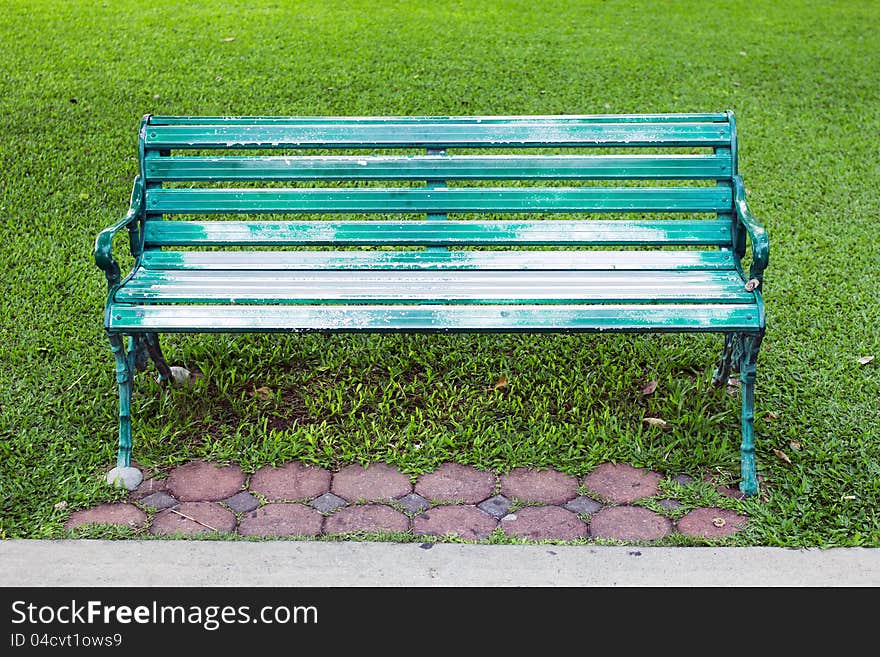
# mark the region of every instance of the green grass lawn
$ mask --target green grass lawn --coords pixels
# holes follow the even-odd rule
[[[772,254],[764,291],[769,325],[758,367],[757,410],[759,497],[740,502],[717,496],[710,484],[682,493],[684,503],[717,503],[743,510],[753,522],[729,544],[793,546],[880,546],[880,205],[880,13],[876,2],[403,2],[236,0],[195,2],[60,2],[0,0],[0,524],[0,538],[63,537],[62,524],[72,510],[124,496],[102,483],[115,458],[117,398],[112,356],[101,326],[106,282],[91,258],[96,233],[123,215],[136,169],[136,129],[143,113],[317,115],[630,113],[736,111],[740,138],[740,165],[753,211],[769,230]],[[330,467],[385,460],[414,475],[450,460],[502,472],[518,466],[552,467],[581,476],[606,459],[730,484],[739,480],[739,399],[708,385],[722,336],[308,336],[170,336],[163,342],[169,360],[205,374],[192,389],[161,389],[152,371],[137,375],[134,405],[136,461],[160,470],[196,457],[238,461],[247,470],[294,458]],[[666,431],[640,422],[647,414],[668,420]],[[653,396],[640,394],[649,379],[660,382]]]

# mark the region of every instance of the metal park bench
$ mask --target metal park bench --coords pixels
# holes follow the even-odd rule
[[[724,385],[732,369],[740,372],[742,405],[741,490],[749,496],[756,492],[754,406],[756,359],[766,325],[760,284],[768,259],[768,237],[747,207],[743,182],[737,170],[737,131],[732,112],[699,114],[475,117],[241,117],[145,116],[139,129],[139,166],[127,215],[97,236],[95,258],[110,285],[103,322],[115,357],[120,399],[118,460],[107,481],[133,489],[142,476],[131,464],[131,397],[134,373],[153,360],[164,382],[173,375],[160,350],[159,334],[177,332],[712,332],[724,335],[723,350],[712,381]],[[124,278],[112,253],[113,235],[126,228],[135,265]]]

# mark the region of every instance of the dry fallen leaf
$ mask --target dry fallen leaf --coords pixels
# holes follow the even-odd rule
[[[268,400],[272,395],[272,391],[267,387],[263,386],[256,389],[251,393],[253,397],[257,397],[264,401]]]
[[[647,417],[642,420],[643,422],[652,426],[657,426],[663,428],[667,427],[667,422],[660,418],[651,417]]]
[[[769,420],[774,420],[778,419],[778,418],[777,414],[771,411],[769,412],[768,412],[764,415],[764,419]]]
[[[497,390],[507,387],[508,383],[508,379],[507,379],[506,375],[501,375],[495,384],[493,388]]]
[[[54,504],[53,508],[57,510],[61,510],[67,507],[67,502],[65,501],[61,501]]]
[[[234,41],[236,37],[232,36],[230,37],[226,37],[222,39],[221,40],[221,41],[226,42],[230,42]]]
[[[841,498],[844,500],[855,500],[857,496],[853,495],[845,495]]]
[[[793,440],[789,442],[789,444],[792,449],[796,451],[800,451],[802,448],[802,446],[800,442],[795,440]]]
[[[722,517],[717,517],[712,520],[712,524],[717,527],[723,527],[726,523],[726,522]]]
[[[658,385],[658,380],[651,380],[642,388],[641,393],[643,395],[649,395],[653,393],[656,389]]]
[[[858,359],[858,363],[862,365],[865,365],[873,361],[875,357],[873,356],[865,356]]]
[[[778,449],[774,449],[773,451],[776,456],[780,459],[789,464],[793,464],[790,458],[782,451]]]

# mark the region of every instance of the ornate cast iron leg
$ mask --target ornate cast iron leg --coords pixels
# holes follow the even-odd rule
[[[725,334],[723,351],[718,365],[714,371],[712,379],[712,386],[719,387],[725,384],[728,380],[731,369],[731,362],[735,343],[738,341],[738,335],[731,333]]]
[[[133,386],[133,376],[138,358],[138,346],[133,338],[129,340],[129,347],[126,352],[124,337],[117,334],[110,334],[109,338],[116,363],[116,379],[118,384],[120,401],[119,410],[119,439],[117,459],[117,466],[108,473],[106,478],[108,483],[117,487],[123,487],[132,490],[139,485],[143,477],[141,472],[136,468],[131,467],[132,432],[131,427],[131,398]]]
[[[143,336],[144,345],[146,349],[156,366],[159,373],[159,383],[164,384],[173,379],[172,371],[164,357],[161,348],[158,334],[154,333],[148,333]]]
[[[159,373],[158,382],[163,385],[170,383],[182,385],[191,383],[191,374],[186,368],[179,366],[169,366],[161,350],[159,335],[155,333],[145,333],[135,337],[135,341],[139,355],[136,361],[138,371],[147,367],[147,358],[152,359]]]
[[[756,361],[763,334],[741,334],[740,339],[739,370],[740,374],[742,405],[741,479],[740,488],[744,495],[749,496],[756,494],[758,489],[755,460],[754,407],[754,399],[756,372]]]

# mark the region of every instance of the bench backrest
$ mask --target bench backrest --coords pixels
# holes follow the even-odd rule
[[[139,139],[145,214],[142,248],[147,251],[168,247],[215,246],[273,247],[278,246],[424,246],[434,249],[457,246],[570,246],[627,245],[731,247],[733,238],[733,183],[737,164],[736,128],[732,112],[719,113],[618,116],[454,117],[197,117],[145,116]],[[288,215],[284,217],[233,217],[241,214]]]

